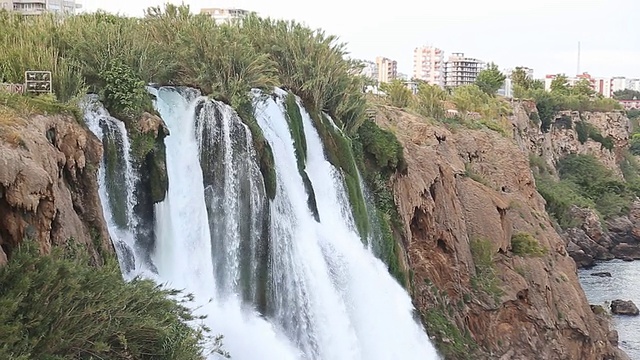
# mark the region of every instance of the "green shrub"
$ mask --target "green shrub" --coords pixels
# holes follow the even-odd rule
[[[547,203],[547,211],[557,220],[559,225],[564,228],[572,227],[578,225],[568,212],[573,205],[583,208],[594,208],[606,219],[626,213],[640,186],[620,180],[608,169],[592,156],[571,154],[560,160],[557,165],[560,178],[559,182],[548,176],[541,175],[536,177],[538,191],[545,199]]]
[[[630,141],[629,149],[633,155],[637,155],[636,156],[640,155],[640,133],[634,133],[631,138]]]
[[[532,256],[537,257],[542,256],[548,253],[548,249],[540,245],[538,241],[530,234],[526,233],[516,233],[511,238],[511,247],[512,251],[515,255],[522,256]]]
[[[51,255],[39,256],[36,244],[26,242],[13,253],[10,262],[0,270],[0,329],[3,341],[0,345],[0,359],[77,359],[88,358],[141,359],[202,359],[201,350],[208,330],[202,327],[194,328],[186,324],[194,318],[184,304],[190,297],[181,295],[178,291],[162,289],[150,281],[136,279],[130,283],[124,282],[113,261],[101,268],[94,268],[88,265],[88,258],[79,253],[64,254],[59,248],[54,249]],[[220,337],[214,340],[216,352],[220,350]],[[171,300],[177,297],[181,300]]]
[[[584,121],[581,121],[576,124],[576,131],[578,135],[578,140],[583,144],[590,138],[595,141],[600,143],[603,147],[609,150],[613,150],[614,146],[613,138],[611,136],[603,137],[599,130],[591,124]]]
[[[364,151],[372,156],[379,168],[391,172],[398,170],[403,172],[406,168],[406,164],[404,158],[402,146],[396,138],[394,134],[387,130],[382,129],[376,125],[372,120],[365,120],[358,131],[359,138],[362,144]]]
[[[537,190],[546,202],[546,210],[558,223],[564,229],[572,227],[577,225],[577,220],[570,215],[569,211],[573,205],[583,208],[595,208],[595,204],[589,199],[581,195],[577,185],[569,181],[558,181],[547,175],[546,176],[536,177]]]

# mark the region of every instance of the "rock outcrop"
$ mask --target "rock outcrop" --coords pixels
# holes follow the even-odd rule
[[[612,313],[620,315],[624,315],[639,316],[640,312],[636,305],[631,301],[627,301],[616,299],[618,300],[613,300],[610,306]]]
[[[26,119],[11,115],[0,123],[0,264],[6,261],[17,246],[25,239],[36,240],[43,252],[47,252],[55,245],[80,244],[88,250],[93,262],[100,265],[103,261],[103,255],[112,251],[98,193],[97,171],[102,154],[102,144],[92,133],[70,116],[36,116]]]
[[[467,130],[451,131],[394,108],[384,108],[377,114],[376,123],[394,132],[403,146],[408,168],[406,175],[396,175],[392,180],[393,192],[404,227],[403,247],[411,273],[411,286],[414,302],[430,328],[430,335],[436,339],[448,359],[624,359],[628,357],[613,344],[608,322],[598,318],[591,309],[577,278],[575,261],[568,255],[566,243],[557,232],[545,211],[544,200],[537,192],[528,159],[528,149],[521,149],[513,141],[491,131]],[[531,239],[527,247],[513,247],[512,239]]]
[[[514,111],[512,118],[514,129],[514,137],[519,147],[529,154],[542,157],[550,170],[557,174],[555,166],[558,160],[569,154],[587,154],[593,156],[622,180],[623,174],[620,164],[628,147],[631,129],[629,119],[621,112],[576,112],[564,111],[557,114],[548,131],[542,131],[540,125],[530,120],[537,117],[535,104],[524,101],[512,103]],[[562,233],[570,255],[582,269],[594,266],[596,261],[610,260],[615,258],[627,260],[640,258],[640,201],[635,201],[627,215],[607,220],[605,228],[599,215],[593,210],[574,207],[570,212],[577,222],[577,226]],[[588,129],[591,129],[602,137],[595,136],[598,141],[594,140]],[[578,130],[578,125],[583,127],[582,140]]]

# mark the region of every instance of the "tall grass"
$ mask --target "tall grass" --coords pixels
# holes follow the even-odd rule
[[[209,17],[191,14],[188,7],[168,4],[163,8],[148,8],[145,18],[131,18],[98,12],[73,16],[61,21],[53,16],[45,16],[24,18],[4,11],[0,13],[0,80],[22,83],[25,69],[54,71],[54,90],[60,100],[67,101],[88,91],[99,93],[107,86],[118,86],[121,79],[108,78],[105,74],[113,74],[113,66],[130,68],[129,82],[154,83],[168,85],[189,85],[200,89],[206,94],[237,107],[245,106],[250,89],[255,88],[269,90],[276,86],[285,87],[302,98],[309,107],[328,112],[352,134],[364,118],[365,103],[361,77],[355,76],[357,64],[346,59],[345,47],[337,38],[295,22],[267,19],[251,16],[240,23],[217,24]],[[126,112],[134,114],[144,108],[146,101],[131,103]],[[126,85],[122,91],[132,91]]]

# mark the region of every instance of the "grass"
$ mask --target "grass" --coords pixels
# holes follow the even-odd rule
[[[540,245],[540,244],[531,234],[525,233],[516,233],[511,238],[511,249],[514,254],[519,256],[526,257],[524,256],[540,257],[545,255],[548,253],[548,249]]]
[[[473,288],[478,291],[481,291],[489,295],[496,301],[502,296],[503,292],[500,288],[500,282],[496,275],[493,246],[490,240],[486,239],[476,239],[470,241],[471,252],[475,266],[476,274],[472,277],[471,282]]]
[[[451,359],[468,360],[473,359],[473,354],[469,351],[477,346],[468,334],[464,334],[455,324],[450,321],[444,309],[440,308],[432,308],[423,313],[424,321],[426,325],[428,334],[435,338],[437,347],[447,359]]]
[[[114,259],[101,268],[90,267],[88,257],[81,246],[70,248],[66,253],[56,247],[50,255],[38,255],[37,244],[27,241],[14,251],[8,264],[0,269],[0,326],[3,341],[0,345],[0,358],[13,359],[121,358],[119,359],[202,359],[203,342],[211,339],[213,345],[211,350],[223,353],[219,337],[210,339],[206,327],[190,327],[187,322],[195,319],[183,303],[191,298],[173,290],[162,289],[150,281],[137,280],[127,283],[123,281]]]
[[[81,112],[77,106],[70,104],[65,104],[61,103],[53,96],[49,94],[36,96],[32,95],[24,95],[11,93],[0,91],[0,124],[10,124],[15,121],[16,117],[28,118],[34,115],[65,115],[74,117],[80,124],[82,121],[82,116]]]

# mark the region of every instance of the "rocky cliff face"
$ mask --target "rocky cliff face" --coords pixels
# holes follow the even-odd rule
[[[607,320],[592,312],[577,278],[575,262],[568,254],[563,240],[554,228],[544,208],[544,201],[537,192],[528,159],[529,146],[534,147],[541,143],[552,147],[558,144],[533,135],[520,139],[522,150],[515,142],[490,131],[465,130],[451,131],[395,109],[387,108],[379,112],[376,119],[378,124],[393,131],[403,145],[408,166],[407,175],[398,175],[392,179],[394,194],[404,226],[406,259],[412,272],[412,290],[415,303],[447,358],[536,359],[623,359],[627,356],[617,349],[614,334]]]
[[[584,154],[593,156],[622,180],[623,176],[620,164],[629,145],[631,126],[629,119],[621,112],[596,113],[586,112],[579,113],[566,111],[558,113],[547,132],[542,131],[539,125],[530,119],[537,118],[534,104],[530,102],[513,102],[514,113],[512,120],[514,127],[514,137],[520,149],[533,155],[542,157],[551,171],[557,173],[555,165],[559,159],[570,154]],[[572,213],[578,222],[577,227],[568,229],[562,234],[570,254],[575,260],[579,267],[589,267],[594,265],[596,260],[609,260],[615,258],[628,260],[640,258],[640,206],[640,202],[636,201],[632,205],[628,214],[608,220],[604,222],[594,210],[574,207]],[[582,138],[579,130],[582,125]]]
[[[558,113],[547,132],[541,130],[539,121],[531,120],[538,118],[534,102],[513,102],[514,113],[511,119],[514,126],[514,138],[521,149],[535,155],[542,156],[550,167],[554,168],[559,159],[569,154],[585,154],[592,155],[621,178],[622,173],[618,164],[622,155],[621,150],[628,146],[630,131],[630,123],[628,118],[621,112],[596,113],[563,111]],[[588,136],[588,129],[585,128],[587,137],[581,141],[579,132],[577,130],[581,124],[587,124],[595,129],[605,139],[610,137],[612,149]]]
[[[43,252],[49,251],[52,245],[67,245],[72,238],[73,243],[85,246],[95,264],[103,263],[102,255],[112,250],[98,195],[97,171],[102,152],[102,146],[92,133],[68,116],[35,116],[28,119],[16,117],[0,119],[0,264],[6,261],[16,247],[26,238],[37,240]]]

